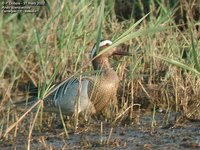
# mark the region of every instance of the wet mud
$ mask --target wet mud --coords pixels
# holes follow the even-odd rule
[[[91,123],[82,127],[78,127],[76,131],[69,131],[69,138],[67,138],[63,128],[61,127],[56,128],[52,129],[46,129],[42,131],[33,131],[32,135],[31,144],[31,149],[139,149],[166,149],[170,150],[191,149],[200,149],[200,122],[185,121],[182,123],[178,123],[175,119],[175,115],[169,116],[166,124],[166,114],[158,113],[153,118],[152,114],[145,115],[141,116],[137,124],[133,123],[128,125],[119,125],[111,126],[110,123],[103,122],[99,122]],[[0,145],[0,148],[5,150],[16,149],[27,149],[28,145],[27,138],[28,140],[28,134],[18,133],[15,141],[3,140]]]

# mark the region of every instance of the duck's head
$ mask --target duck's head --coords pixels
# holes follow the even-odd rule
[[[127,56],[132,56],[131,54],[127,52],[124,48],[120,46],[114,47],[110,49],[109,50],[102,53],[102,54],[98,56],[96,56],[100,53],[106,48],[110,46],[111,44],[112,46],[112,42],[109,40],[102,40],[99,44],[99,50],[97,48],[97,44],[94,45],[91,53],[90,58],[93,59],[92,61],[94,69],[98,69],[100,66],[102,69],[102,65],[104,67],[110,67],[108,60],[109,57],[112,56],[116,55]],[[98,52],[96,51],[98,50]]]
[[[131,56],[131,54],[127,52],[124,48],[120,47],[116,47],[112,48],[107,51],[103,53],[99,56],[97,57],[108,57],[116,55],[129,56]],[[112,41],[108,40],[102,40],[99,44],[99,50],[97,53],[97,44],[94,45],[91,53],[90,58],[92,59],[98,55],[98,53],[99,53],[109,46],[112,45]]]

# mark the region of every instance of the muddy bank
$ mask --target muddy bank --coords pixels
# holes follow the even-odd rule
[[[66,138],[64,130],[61,126],[53,129],[45,129],[41,131],[34,131],[32,135],[31,145],[31,149],[178,149],[200,149],[200,123],[198,122],[185,121],[182,123],[175,122],[175,116],[169,116],[167,123],[162,121],[165,120],[166,122],[166,114],[159,113],[153,118],[151,114],[141,116],[137,125],[133,123],[128,125],[119,125],[111,127],[109,123],[102,122],[92,122],[88,125],[82,126],[77,129],[76,133],[69,131],[69,139]],[[1,148],[9,150],[10,149],[22,149],[27,148],[27,141],[28,137],[27,133],[19,133],[17,136],[16,141],[2,140],[0,146]]]

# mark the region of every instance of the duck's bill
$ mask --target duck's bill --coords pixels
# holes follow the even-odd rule
[[[133,55],[125,50],[126,49],[121,48],[117,48],[116,51],[114,51],[113,55],[118,55],[129,56],[133,56]]]

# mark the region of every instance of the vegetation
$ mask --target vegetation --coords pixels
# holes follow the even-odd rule
[[[152,112],[152,128],[156,126],[154,118],[158,109],[166,114],[162,121],[166,124],[168,123],[168,118],[172,112],[180,113],[181,117],[185,117],[190,120],[200,120],[200,77],[199,52],[200,24],[198,16],[200,12],[200,0],[189,1],[185,0],[171,3],[162,0],[154,1],[148,1],[148,7],[150,12],[145,13],[146,5],[136,2],[135,6],[142,8],[139,14],[132,12],[129,19],[119,19],[120,12],[114,12],[122,10],[116,8],[115,1],[93,1],[85,0],[77,1],[53,1],[47,0],[45,6],[34,6],[34,9],[38,10],[37,13],[4,13],[1,11],[0,18],[0,56],[1,60],[0,65],[0,142],[11,140],[12,145],[19,135],[26,135],[28,141],[26,146],[30,149],[31,145],[32,135],[34,131],[40,132],[47,131],[53,126],[55,119],[61,117],[43,113],[40,108],[36,113],[30,110],[21,112],[13,107],[13,103],[26,98],[31,88],[37,87],[38,91],[38,98],[43,99],[49,91],[52,84],[56,83],[74,75],[83,73],[90,74],[93,70],[88,56],[94,43],[98,42],[102,39],[110,39],[114,42],[113,47],[123,43],[129,46],[129,50],[134,56],[130,58],[114,58],[111,63],[117,71],[121,81],[117,99],[100,114],[96,115],[100,120],[108,122],[112,126],[136,123],[140,123],[140,116],[145,112]],[[68,131],[74,130],[74,117],[65,122],[65,135],[69,136]],[[145,16],[137,19],[136,15]],[[42,107],[39,101],[37,106]]]

